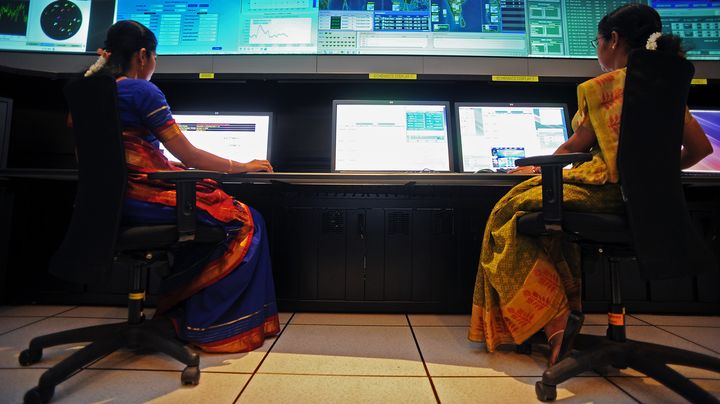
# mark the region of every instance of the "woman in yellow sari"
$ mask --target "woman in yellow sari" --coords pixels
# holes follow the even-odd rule
[[[581,313],[580,256],[577,246],[558,237],[539,240],[516,233],[516,219],[527,212],[541,210],[542,195],[540,177],[534,177],[516,186],[495,205],[486,224],[474,294],[469,336],[470,341],[484,342],[491,353],[501,344],[519,344],[540,330],[544,330],[551,348],[548,360],[550,366],[570,350],[569,344],[561,353],[562,340],[566,338],[570,343],[582,324],[582,315],[570,316],[571,311]],[[616,160],[627,58],[630,51],[641,48],[683,55],[679,38],[660,33],[662,26],[659,14],[649,6],[629,3],[608,14],[599,22],[597,38],[591,42],[597,49],[599,64],[607,73],[578,85],[578,111],[572,121],[574,133],[555,153],[590,152],[593,156],[592,160],[564,171],[564,203],[568,210],[612,213],[622,209]],[[712,151],[709,141],[698,123],[686,112],[680,169],[692,166]],[[519,173],[538,173],[538,167],[524,167],[513,171]]]

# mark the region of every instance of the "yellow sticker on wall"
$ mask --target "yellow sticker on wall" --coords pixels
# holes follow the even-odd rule
[[[492,75],[492,81],[516,82],[539,82],[539,76],[525,76],[503,75]]]
[[[199,73],[199,78],[202,79],[214,79],[214,77],[215,77],[213,72],[203,72]]]
[[[417,80],[417,74],[403,73],[369,73],[369,79],[376,79],[397,80]]]
[[[694,85],[708,85],[708,79],[700,78],[694,78],[696,79],[692,79],[691,84]]]

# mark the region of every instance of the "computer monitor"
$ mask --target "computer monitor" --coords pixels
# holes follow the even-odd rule
[[[702,160],[693,166],[685,170],[687,172],[699,172],[716,173],[720,174],[720,110],[698,110],[694,109],[690,111],[707,135],[713,148],[713,153]]]
[[[234,112],[178,112],[173,114],[174,119],[191,144],[198,148],[224,158],[228,158],[240,162],[246,162],[256,159],[265,159],[270,160],[270,149],[272,118],[272,113],[266,112],[254,113]],[[167,150],[163,151],[170,161],[180,161]]]
[[[552,154],[568,137],[568,119],[567,106],[563,104],[480,103],[455,103],[456,110],[458,141],[459,171],[464,172],[489,171],[504,171],[516,167],[515,160],[529,156]]]
[[[449,103],[442,101],[398,101],[334,100],[333,105],[333,141],[331,167],[332,171],[399,172],[445,172],[452,171],[448,115]]]
[[[0,169],[7,167],[7,157],[11,125],[12,109],[13,103],[11,99],[0,97]]]

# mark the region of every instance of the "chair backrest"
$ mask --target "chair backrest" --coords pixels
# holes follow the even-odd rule
[[[683,58],[654,51],[640,50],[630,53],[627,67],[617,161],[625,204],[640,268],[647,279],[661,279],[686,276],[717,267],[715,258],[692,224],[681,183],[680,158],[685,111],[690,84],[694,71],[693,65]]]
[[[127,172],[121,125],[118,113],[117,98],[117,88],[115,80],[106,76],[94,76],[70,82],[65,89],[65,95],[70,109],[75,137],[79,179],[71,222],[61,245],[50,261],[50,272],[61,278],[80,283],[90,283],[102,280],[112,266],[116,238],[121,219]]]

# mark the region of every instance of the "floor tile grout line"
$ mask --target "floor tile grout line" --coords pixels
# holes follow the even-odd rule
[[[669,330],[662,328],[662,326],[654,326],[654,327],[659,329],[672,335],[698,346],[710,351],[716,354],[720,355],[720,352],[714,349],[704,346],[704,345],[697,342],[691,340],[681,335],[675,333]],[[682,348],[677,348],[680,349],[684,349]]]
[[[642,404],[642,401],[639,400],[629,392],[627,391],[618,384],[616,383],[607,376],[602,376],[605,380],[617,388],[628,396],[632,399],[636,401],[637,403]]]
[[[406,319],[414,341],[422,362],[425,371],[427,376],[427,378],[430,384],[437,403],[440,404],[441,402],[433,380],[426,363],[418,341],[416,336],[408,314],[405,314]]]
[[[309,373],[287,372],[258,372],[258,374],[268,376],[298,376],[321,377],[337,377],[352,378],[356,377],[369,378],[408,378],[427,379],[427,374],[417,375],[389,374],[384,375],[372,374],[352,374],[338,373],[334,374],[330,373]]]
[[[241,390],[233,401],[233,404],[236,404],[262,365],[267,357],[270,353],[275,345],[282,335],[287,327],[289,326],[296,313],[294,311],[287,320],[285,324],[275,338],[275,339],[271,345],[252,373],[246,382]]]
[[[43,318],[39,318],[36,320],[16,328],[0,333],[0,337],[12,332],[16,331],[21,329],[43,321],[49,318],[50,317],[41,317]]]
[[[76,305],[68,309],[57,313],[52,315],[48,316],[50,318],[57,317],[60,315],[76,309],[82,307],[80,306]]]

